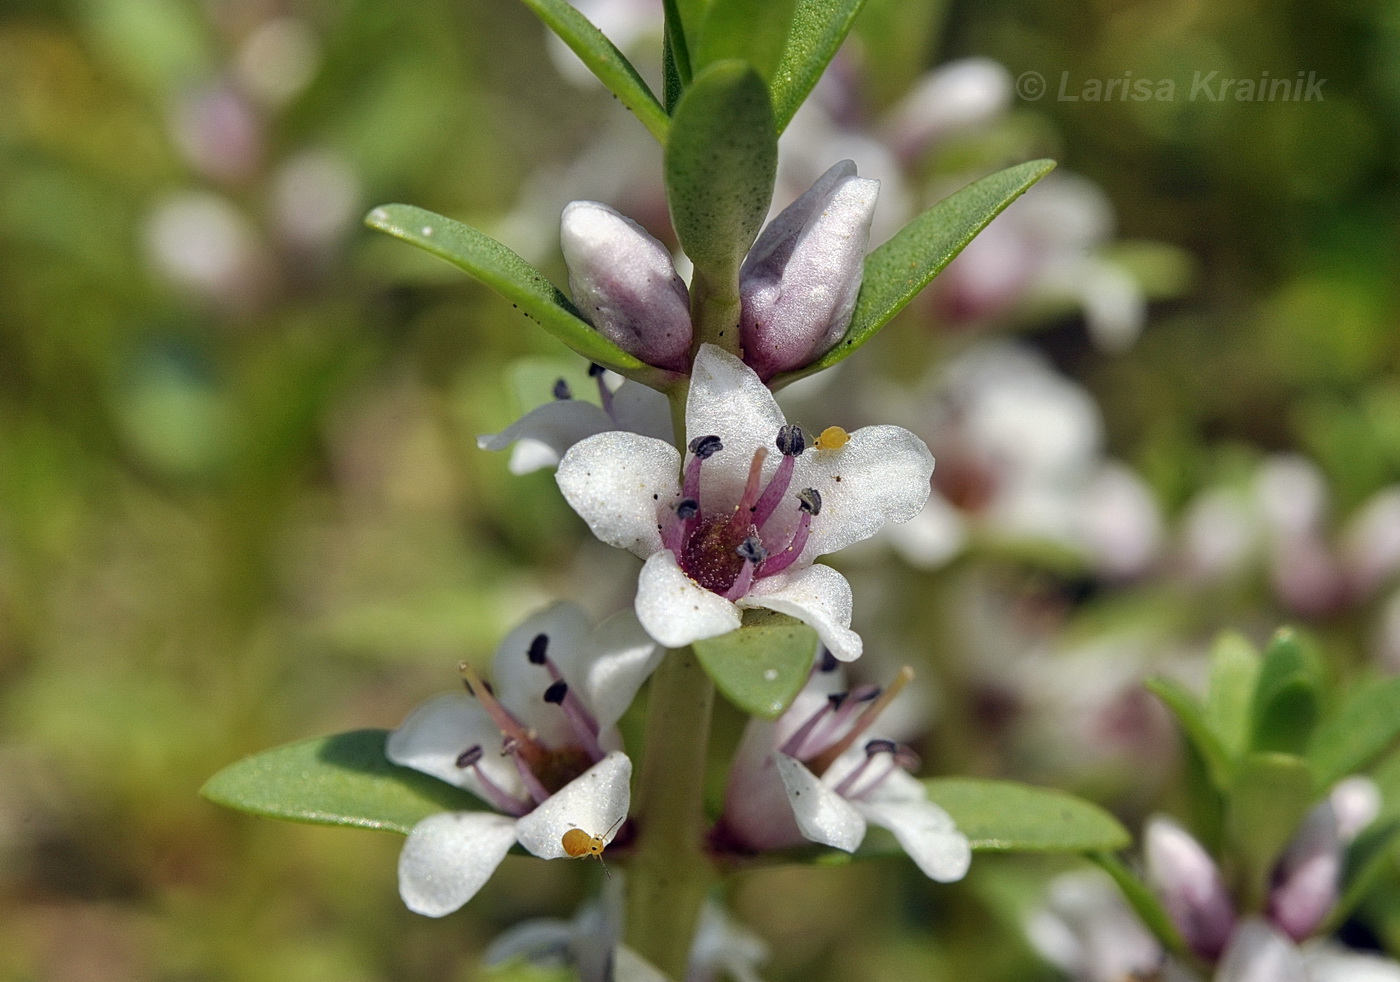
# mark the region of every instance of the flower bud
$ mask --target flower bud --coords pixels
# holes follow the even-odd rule
[[[1337,814],[1330,802],[1323,802],[1309,812],[1275,868],[1268,906],[1269,919],[1282,931],[1295,941],[1302,941],[1315,932],[1337,901],[1343,858],[1343,849]]]
[[[1175,927],[1195,954],[1209,962],[1220,957],[1235,927],[1234,908],[1216,864],[1195,839],[1173,820],[1156,816],[1148,822],[1144,835],[1145,857],[1148,877],[1162,901]]]
[[[606,205],[589,201],[574,201],[565,207],[561,222],[561,248],[569,270],[569,282],[573,300],[593,326],[610,341],[649,364],[678,371],[687,369],[692,334],[688,292],[664,246],[637,224]]]
[[[740,272],[741,340],[745,361],[765,380],[776,373],[806,366],[837,343],[847,330],[859,291],[879,182],[855,176],[855,164],[847,159],[831,167],[815,184],[767,225],[747,256]]]

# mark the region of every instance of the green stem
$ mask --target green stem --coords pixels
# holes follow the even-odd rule
[[[636,850],[627,873],[627,944],[673,979],[683,980],[700,908],[715,874],[703,848],[703,787],[714,687],[691,648],[668,651],[650,682],[645,751],[633,810],[637,831]]]
[[[738,267],[723,272],[717,276],[697,266],[691,284],[691,310],[696,349],[702,343],[714,344],[737,356],[740,350],[739,327],[741,304],[738,288]]]

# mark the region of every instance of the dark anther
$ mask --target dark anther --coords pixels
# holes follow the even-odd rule
[[[816,488],[807,488],[797,495],[799,502],[799,510],[808,512],[815,517],[820,513],[822,505],[821,495]]]
[[[892,755],[896,753],[898,746],[894,741],[887,739],[878,739],[870,739],[865,745],[864,749],[867,757],[871,757],[881,753],[888,753]]]
[[[559,400],[568,400],[572,398],[571,390],[567,380],[560,378],[555,381],[552,391],[554,399]]]
[[[697,500],[692,498],[687,498],[681,500],[676,506],[676,513],[678,517],[684,520],[688,520],[698,514],[699,510],[699,504]]]
[[[827,697],[829,703],[833,709],[839,709],[846,700],[850,693],[848,692],[831,693]]]
[[[556,704],[562,704],[568,692],[568,685],[566,681],[561,679],[551,684],[546,690],[544,694],[544,699],[547,703]]]
[[[532,639],[527,652],[527,656],[530,663],[536,665],[542,665],[546,663],[548,644],[548,636],[542,633],[537,635]]]
[[[456,766],[459,768],[467,768],[476,764],[482,758],[483,752],[481,745],[474,745],[461,753],[456,759]]]
[[[819,666],[819,671],[823,673],[830,673],[838,668],[840,663],[827,647],[822,645]]]
[[[756,536],[749,536],[736,549],[737,554],[747,561],[757,564],[767,558],[767,552]]]
[[[704,460],[723,449],[723,443],[718,435],[708,435],[693,439],[689,444],[690,451],[697,457]]]
[[[591,363],[588,370],[588,373],[590,377],[596,378],[602,375],[606,370],[604,367],[596,363]]]
[[[920,756],[907,746],[899,745],[893,753],[893,760],[900,768],[910,771],[918,771],[921,765]]]
[[[794,457],[802,455],[806,448],[806,435],[800,426],[795,424],[786,424],[778,430],[776,445],[781,454]]]

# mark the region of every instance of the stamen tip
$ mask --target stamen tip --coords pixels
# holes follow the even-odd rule
[[[533,638],[527,650],[527,657],[530,663],[536,665],[542,665],[546,663],[549,638],[546,634],[540,633]]]

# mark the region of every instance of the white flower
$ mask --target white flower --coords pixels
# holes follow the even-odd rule
[[[862,739],[887,705],[913,675],[907,668],[887,690],[867,685],[845,692],[831,691],[840,680],[833,663],[823,663],[790,708],[775,723],[756,719],[749,723],[732,767],[718,839],[747,850],[788,848],[808,840],[853,853],[862,844],[869,822],[891,830],[902,848],[927,876],[943,883],[964,877],[971,861],[970,844],[945,811],[928,799],[925,787],[905,770],[918,762],[909,749],[887,738]]]
[[[526,620],[500,644],[493,665],[495,689],[467,670],[472,694],[439,695],[415,710],[387,740],[387,758],[465,789],[498,811],[443,812],[421,820],[411,831],[399,861],[400,892],[408,908],[428,916],[442,916],[459,908],[479,890],[515,843],[544,859],[564,858],[563,835],[573,827],[611,843],[629,809],[631,762],[620,750],[615,724],[662,654],[629,613],[616,616],[591,631],[586,617],[574,606],[560,603]]]
[[[603,432],[622,430],[667,440],[672,432],[669,404],[664,394],[635,381],[623,380],[614,389],[609,380],[619,378],[595,366],[589,372],[596,379],[600,404],[576,398],[562,379],[555,383],[554,399],[537,407],[499,433],[478,436],[477,441],[479,449],[498,451],[514,445],[508,467],[513,474],[523,474],[557,465],[562,456],[577,442]]]
[[[872,426],[857,430],[837,449],[811,449],[801,428],[788,425],[773,396],[750,367],[714,346],[702,345],[695,361],[686,408],[686,430],[690,450],[682,473],[682,456],[670,443],[633,433],[610,431],[578,442],[563,459],[555,476],[566,499],[601,540],[644,558],[636,601],[637,617],[655,640],[673,648],[738,629],[742,608],[769,608],[808,622],[838,659],[851,660],[860,654],[861,638],[849,629],[852,592],[841,574],[812,560],[875,534],[887,521],[905,521],[917,514],[928,496],[933,459],[920,439],[898,426]]]

